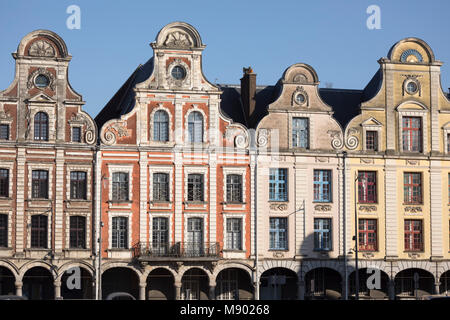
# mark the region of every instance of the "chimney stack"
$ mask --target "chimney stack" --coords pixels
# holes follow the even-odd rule
[[[253,71],[251,67],[243,68],[244,75],[241,79],[241,97],[243,105],[247,127],[251,127],[250,119],[252,115],[255,110],[256,104],[256,75]]]

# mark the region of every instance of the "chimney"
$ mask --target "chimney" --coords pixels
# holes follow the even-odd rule
[[[251,67],[243,68],[244,75],[241,79],[241,98],[243,105],[247,127],[251,127],[250,119],[255,110],[256,102],[255,98],[256,92],[256,75],[253,71]]]

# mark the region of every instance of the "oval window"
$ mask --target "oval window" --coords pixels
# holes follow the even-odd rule
[[[185,78],[186,74],[186,72],[184,68],[180,66],[176,66],[172,69],[171,73],[172,77],[177,80],[181,80]]]
[[[49,84],[49,78],[47,76],[40,74],[42,75],[38,75],[35,79],[35,83],[36,87],[41,88],[46,88]]]

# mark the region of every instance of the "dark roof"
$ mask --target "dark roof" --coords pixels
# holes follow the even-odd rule
[[[267,113],[268,105],[276,100],[279,91],[278,84],[274,86],[256,86],[256,94],[255,98],[256,100],[255,111],[248,121],[245,114],[241,96],[241,89],[240,85],[230,85],[220,84],[219,87],[222,92],[221,99],[221,108],[223,112],[235,122],[238,122],[245,125],[249,128],[254,128],[257,124]]]
[[[142,82],[149,78],[153,70],[153,57],[143,65],[139,65],[136,69],[96,117],[95,119],[98,129],[100,130],[104,123],[111,119],[120,117],[120,116],[130,112],[133,108],[135,104],[135,94],[134,89],[137,84]]]
[[[319,88],[319,94],[322,100],[327,104],[331,106],[334,112],[333,116],[340,124],[344,128],[350,120],[358,114],[359,114],[360,108],[359,107],[364,95],[364,90],[339,89],[331,88]]]

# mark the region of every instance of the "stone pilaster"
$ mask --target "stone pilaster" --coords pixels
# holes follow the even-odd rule
[[[175,223],[175,242],[180,242],[182,239],[182,209],[183,195],[182,191],[183,187],[183,180],[182,173],[183,167],[182,162],[183,164],[182,152],[175,152],[174,156],[175,164]]]
[[[385,210],[386,214],[385,221],[386,219],[385,226],[386,252],[386,256],[394,258],[398,256],[397,240],[398,234],[398,210],[397,205],[399,200],[397,196],[397,169],[395,165],[395,160],[387,159],[385,163]]]
[[[442,187],[442,177],[444,176],[440,167],[440,161],[430,161],[430,198],[431,232],[431,254],[432,258],[443,258],[443,240],[442,211],[443,200]]]
[[[64,150],[56,150],[56,175],[55,179],[56,183],[55,194],[55,211],[54,215],[55,223],[55,232],[54,236],[55,242],[55,253],[61,253],[63,246],[63,241],[62,237],[63,233],[63,219],[64,193],[65,188],[64,185],[64,175],[65,177],[64,168]]]
[[[24,148],[18,148],[17,157],[17,176],[16,174],[17,182],[17,193],[16,222],[16,253],[19,255],[23,254],[25,244],[24,243],[24,232],[25,224],[24,220],[25,200],[25,187],[26,183],[25,170],[25,165],[26,157]]]
[[[210,200],[209,207],[209,236],[210,246],[216,242],[217,230],[216,220],[217,208],[217,153],[209,153],[209,184],[210,182],[209,189],[210,193],[209,202]]]
[[[440,81],[440,66],[431,66],[430,69],[431,73],[430,94],[430,104],[431,114],[430,118],[431,144],[431,151],[434,153],[440,153],[439,138],[440,133],[439,120],[439,96],[441,88]],[[426,127],[427,123],[423,125]]]
[[[388,64],[383,64],[384,69],[386,97],[386,150],[396,150],[396,140],[398,140],[393,137],[396,137],[396,129],[395,122],[397,117],[396,113],[394,109],[394,74],[392,69],[394,65]]]
[[[140,154],[139,167],[140,165],[140,210],[139,214],[140,214],[139,218],[140,224],[140,234],[139,238],[141,244],[147,244],[147,239],[148,227],[147,218],[148,188],[148,162],[147,153],[141,151]]]
[[[305,221],[306,217],[306,199],[308,184],[306,183],[307,179],[307,167],[296,162],[294,170],[295,170],[295,211],[296,209],[295,218],[296,229],[295,242],[295,254],[306,255],[307,253],[306,247],[304,243],[306,239],[306,225]]]

